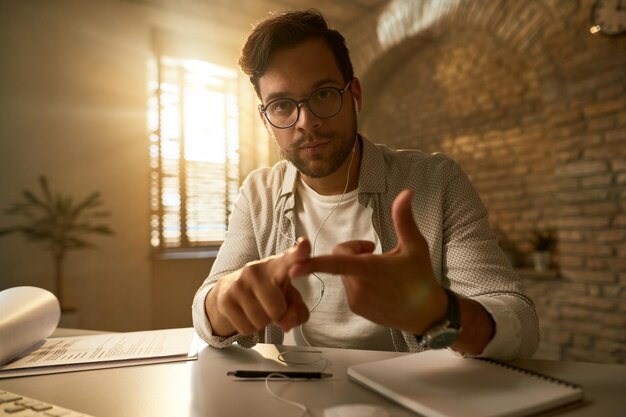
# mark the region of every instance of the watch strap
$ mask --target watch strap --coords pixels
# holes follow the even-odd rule
[[[443,288],[448,298],[447,320],[450,322],[450,327],[457,329],[461,329],[460,314],[460,310],[458,298],[454,292],[447,288]]]

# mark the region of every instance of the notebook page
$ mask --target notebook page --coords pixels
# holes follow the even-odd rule
[[[348,375],[356,381],[382,394],[412,410],[429,417],[459,416],[474,417],[506,417],[525,416],[582,399],[583,393],[581,388],[537,374],[506,365],[481,360],[460,357],[446,350],[410,354],[395,358],[353,366],[348,369]]]

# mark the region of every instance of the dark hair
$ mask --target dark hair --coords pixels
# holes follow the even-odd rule
[[[330,29],[326,20],[319,10],[312,9],[304,11],[286,12],[267,19],[258,24],[248,38],[243,48],[239,63],[244,73],[248,75],[258,96],[260,97],[259,84],[259,79],[265,72],[272,54],[279,50],[294,47],[308,40],[317,38],[325,41],[332,52],[345,82],[353,78],[353,69],[344,37],[336,30]]]

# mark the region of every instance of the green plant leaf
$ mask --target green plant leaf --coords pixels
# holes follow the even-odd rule
[[[46,203],[49,205],[52,201],[52,194],[50,191],[48,181],[46,177],[42,175],[39,178],[40,185],[43,191],[44,197],[46,199]]]
[[[31,217],[33,216],[31,212],[32,204],[28,203],[17,203],[12,206],[4,210],[4,213],[8,215],[19,215],[27,217]]]
[[[554,230],[549,229],[547,230],[533,230],[532,235],[530,239],[531,244],[535,251],[549,251],[553,249],[557,245],[557,241]]]
[[[74,237],[72,238],[68,238],[65,243],[67,248],[70,249],[80,249],[91,248],[95,247],[95,245],[85,240],[78,238]]]
[[[15,232],[20,230],[21,229],[17,226],[13,226],[15,227],[3,228],[5,229],[0,229],[0,236],[7,235]]]
[[[72,217],[76,216],[83,211],[88,209],[97,207],[103,204],[100,198],[100,192],[94,192],[82,201],[75,206],[72,211]]]
[[[92,227],[90,230],[96,233],[109,235],[113,235],[114,233],[112,229],[105,225],[99,225]]]
[[[42,201],[36,196],[31,192],[27,190],[23,190],[23,194],[26,199],[31,205],[31,207],[35,208],[39,208],[43,210],[44,212],[51,213],[51,208],[49,205]]]
[[[85,212],[83,216],[83,219],[99,219],[106,218],[110,217],[111,213],[108,211],[96,211],[94,212]]]

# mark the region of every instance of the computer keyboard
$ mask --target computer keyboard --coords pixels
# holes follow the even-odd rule
[[[0,389],[0,417],[4,417],[8,416],[15,417],[92,417],[92,416],[48,403]]]

